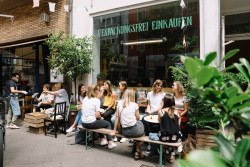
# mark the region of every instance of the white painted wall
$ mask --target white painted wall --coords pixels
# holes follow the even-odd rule
[[[216,51],[218,55],[216,60],[215,63],[217,64],[221,61],[220,54],[220,38],[221,40],[220,33],[220,0],[200,0],[200,57],[201,59],[205,59],[206,55],[211,52],[215,52]]]

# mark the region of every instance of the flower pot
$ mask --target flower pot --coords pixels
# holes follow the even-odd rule
[[[78,111],[76,110],[71,110],[69,113],[69,124],[72,125],[73,125],[75,120],[78,113]]]
[[[199,129],[197,129],[196,132],[196,138],[197,142],[196,147],[198,149],[208,149],[214,146],[216,146],[216,144],[214,140],[212,139],[209,138],[213,136],[217,133],[217,132],[213,130]]]

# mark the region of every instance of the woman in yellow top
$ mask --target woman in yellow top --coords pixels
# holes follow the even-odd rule
[[[110,81],[108,80],[104,82],[104,86],[100,89],[100,94],[99,92],[98,98],[101,99],[103,95],[104,96],[104,100],[103,105],[104,112],[101,112],[101,114],[102,118],[100,119],[108,120],[106,121],[111,122],[111,116],[115,113],[116,101],[115,103],[117,96],[117,94],[112,90],[112,86]]]

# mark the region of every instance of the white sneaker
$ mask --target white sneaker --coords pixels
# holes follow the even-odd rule
[[[5,128],[7,129],[11,127],[10,126],[8,123]]]
[[[122,138],[120,141],[120,143],[123,143],[127,141],[129,139],[125,138]]]
[[[105,139],[101,141],[100,144],[102,146],[109,144],[107,143],[109,142]]]
[[[116,147],[117,145],[116,144],[112,142],[113,143],[108,145],[108,149],[112,149]]]
[[[68,133],[75,131],[75,129],[72,125],[68,130],[65,131]]]
[[[12,124],[14,125],[10,125],[10,128],[13,129],[20,129],[20,127],[17,127],[19,126]]]
[[[114,137],[113,141],[116,142],[118,141],[117,137]]]

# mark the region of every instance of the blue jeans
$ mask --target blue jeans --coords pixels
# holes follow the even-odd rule
[[[81,117],[82,115],[82,111],[79,111],[74,122],[74,124],[81,125],[82,125],[82,121]]]
[[[116,117],[116,113],[112,116],[111,121],[111,129],[114,129],[114,126]]]

